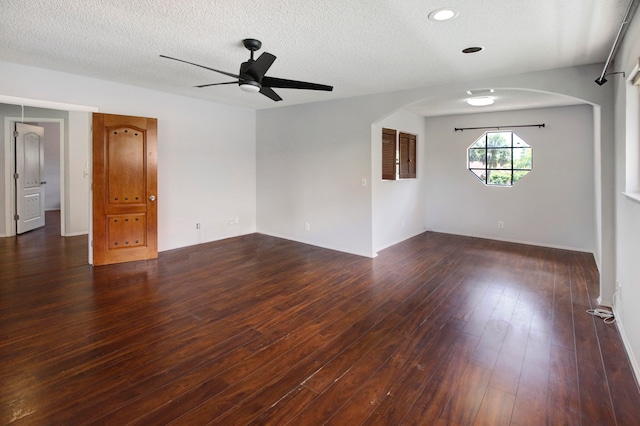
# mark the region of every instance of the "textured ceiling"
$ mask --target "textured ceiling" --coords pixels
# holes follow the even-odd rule
[[[2,0],[0,19],[0,60],[99,78],[243,107],[259,109],[421,87],[451,82],[602,62],[606,59],[628,4],[628,0],[333,0],[24,0]],[[193,85],[229,81],[227,77],[196,67],[159,58],[163,54],[234,73],[249,55],[240,42],[245,38],[257,38],[263,42],[262,50],[277,55],[277,60],[266,75],[333,85],[333,92],[276,89],[285,100],[277,103],[261,95],[243,92],[235,84],[198,89]],[[430,11],[446,6],[454,9],[460,14],[450,22],[433,22],[426,18]],[[484,52],[466,55],[459,51],[470,46],[484,46]]]

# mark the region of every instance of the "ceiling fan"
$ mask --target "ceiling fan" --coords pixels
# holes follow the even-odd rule
[[[267,52],[262,54],[254,61],[254,52],[260,49],[262,45],[261,41],[254,39],[244,39],[243,44],[250,52],[250,59],[242,63],[238,74],[234,74],[183,60],[163,55],[161,57],[189,64],[213,71],[237,79],[236,81],[198,85],[194,87],[200,88],[219,85],[239,84],[240,88],[249,92],[259,92],[264,95],[275,101],[281,101],[282,99],[272,88],[304,89],[309,90],[330,91],[334,90],[332,86],[265,76],[266,73],[277,57]]]

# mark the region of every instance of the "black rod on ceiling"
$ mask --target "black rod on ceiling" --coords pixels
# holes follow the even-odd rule
[[[542,123],[540,124],[518,125],[493,126],[481,127],[470,127],[458,128],[454,128],[455,131],[473,130],[484,129],[497,129],[497,130],[513,128],[532,127],[544,128],[546,123]]]
[[[614,41],[608,57],[605,63],[602,73],[595,81],[600,86],[607,82],[606,75],[615,74],[619,74],[622,72],[617,72],[607,73],[607,71],[618,50],[619,44],[622,40],[633,17],[638,6],[638,0],[630,0],[624,17]]]

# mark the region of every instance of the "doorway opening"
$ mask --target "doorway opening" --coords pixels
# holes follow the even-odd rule
[[[12,134],[16,123],[37,123],[45,127],[49,136],[54,132],[57,146],[56,154],[46,161],[57,170],[57,183],[47,179],[47,189],[49,201],[45,200],[47,211],[60,213],[45,214],[46,218],[57,222],[52,226],[61,237],[86,236],[87,240],[89,231],[90,169],[90,129],[91,111],[96,108],[72,108],[68,110],[47,104],[40,108],[35,100],[25,100],[25,105],[35,105],[25,107],[20,104],[0,104],[0,132],[3,136],[3,147],[0,151],[0,237],[16,237],[16,224],[14,217],[16,210],[15,198],[16,194],[14,177],[15,169],[15,139]],[[90,261],[90,249],[85,260]]]

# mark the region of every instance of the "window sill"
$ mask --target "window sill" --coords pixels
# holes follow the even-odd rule
[[[622,192],[623,195],[632,200],[640,203],[640,192]]]

